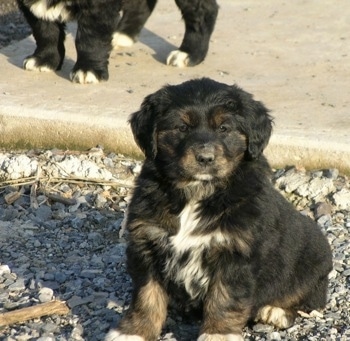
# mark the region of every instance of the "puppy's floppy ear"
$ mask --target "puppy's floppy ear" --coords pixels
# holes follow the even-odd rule
[[[146,157],[154,159],[157,154],[157,118],[165,112],[169,104],[168,87],[170,86],[165,86],[154,93],[147,96],[142,102],[140,110],[131,115],[129,121],[135,141],[144,153]]]
[[[242,106],[240,112],[241,117],[243,120],[241,123],[241,127],[243,131],[246,135],[248,140],[248,144],[246,154],[246,158],[249,160],[257,159],[260,156],[267,145],[271,136],[273,119],[268,113],[268,109],[260,102],[254,100],[252,95],[242,90],[241,89],[240,97]]]
[[[264,105],[260,102],[255,102],[252,108],[252,119],[250,129],[248,136],[248,147],[247,151],[249,159],[254,159],[258,158],[268,144],[271,135],[272,129],[272,119]]]
[[[155,94],[151,94],[146,97],[143,101],[140,110],[136,112],[131,115],[129,121],[135,141],[147,158],[154,158],[157,152],[156,129],[154,117],[155,115],[155,104],[154,98]]]

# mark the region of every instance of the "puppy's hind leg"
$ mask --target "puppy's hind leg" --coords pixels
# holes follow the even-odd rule
[[[301,308],[306,310],[307,311],[315,310],[324,308],[327,302],[328,277],[326,276],[324,277],[319,279],[318,283],[315,285],[305,297],[306,297],[301,304]]]
[[[156,4],[157,0],[129,0],[123,2],[122,9],[123,14],[121,19],[118,25],[117,30],[113,35],[112,44],[113,48],[124,47],[128,47],[132,45],[136,41],[139,34],[144,25],[151,14]]]
[[[328,277],[326,276],[319,279],[318,283],[310,288],[309,285],[302,290],[301,289],[294,295],[286,297],[282,300],[274,302],[273,305],[267,305],[259,309],[257,314],[256,319],[268,324],[271,324],[280,329],[284,329],[288,328],[293,324],[297,314],[297,310],[307,312],[323,308],[326,305],[327,297]]]
[[[256,319],[261,321],[264,323],[273,325],[280,329],[284,329],[288,328],[293,325],[294,321],[296,317],[296,312],[292,308],[288,309],[267,305],[259,309]]]

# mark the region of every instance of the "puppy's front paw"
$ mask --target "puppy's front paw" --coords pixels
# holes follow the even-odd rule
[[[57,68],[54,68],[54,67],[44,63],[37,58],[33,56],[31,57],[27,57],[23,62],[23,67],[25,70],[32,71],[47,72],[51,72],[55,70]]]
[[[110,330],[106,335],[104,341],[145,341],[143,337],[136,335],[129,335],[123,334],[117,330]]]
[[[242,335],[238,334],[224,334],[226,335],[218,334],[209,334],[205,333],[201,335],[200,336],[197,340],[198,341],[244,341],[244,339]]]
[[[179,67],[184,67],[188,66],[190,61],[188,53],[179,50],[175,50],[170,53],[167,59],[167,65],[169,65]]]

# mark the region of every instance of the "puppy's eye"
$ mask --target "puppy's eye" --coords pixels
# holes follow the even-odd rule
[[[183,124],[179,126],[178,129],[180,132],[187,132],[189,130],[189,126],[185,124]]]
[[[226,103],[226,106],[230,108],[232,110],[236,110],[238,107],[238,103],[236,101],[232,100],[228,100]]]
[[[225,125],[221,125],[218,127],[218,131],[221,133],[224,133],[228,131],[228,127]]]

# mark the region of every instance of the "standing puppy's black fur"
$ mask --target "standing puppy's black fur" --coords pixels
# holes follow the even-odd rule
[[[71,81],[81,83],[95,83],[108,79],[108,60],[112,47],[132,45],[156,5],[157,0],[17,0],[18,4],[32,29],[37,45],[35,53],[24,60],[24,68],[28,70],[50,71],[61,69],[65,53],[64,41],[65,37],[65,22],[72,20],[77,20],[78,26],[76,38],[77,60],[71,74]],[[185,33],[183,41],[179,49],[170,53],[166,64],[177,66],[193,66],[203,61],[208,51],[210,37],[213,31],[218,11],[216,0],[175,0],[182,13],[185,24]],[[119,11],[122,11],[122,16],[119,22]]]
[[[135,140],[144,152],[146,158],[128,209],[127,224],[130,237],[127,251],[128,269],[134,284],[133,296],[130,308],[118,327],[108,333],[106,340],[152,341],[157,339],[166,318],[167,305],[171,299],[183,305],[202,308],[203,320],[198,341],[242,341],[242,329],[249,320],[257,320],[274,325],[279,328],[287,328],[292,325],[298,308],[308,311],[326,306],[327,277],[332,267],[331,251],[328,243],[315,222],[301,214],[275,190],[271,181],[271,170],[263,154],[271,133],[271,119],[262,103],[253,100],[252,96],[236,86],[229,86],[206,78],[186,82],[177,86],[167,86],[145,98],[140,111],[133,114],[130,121]]]

